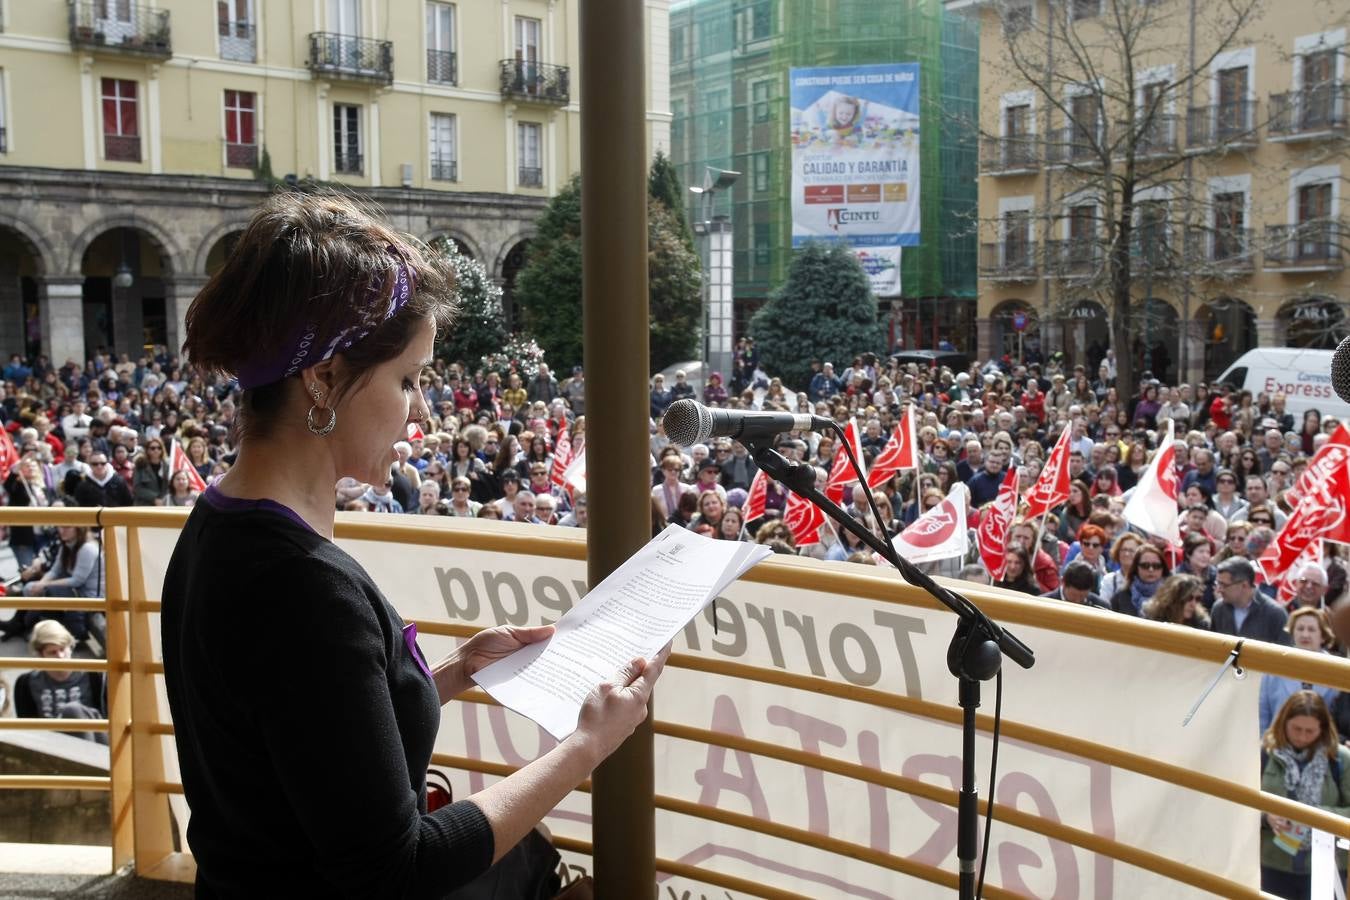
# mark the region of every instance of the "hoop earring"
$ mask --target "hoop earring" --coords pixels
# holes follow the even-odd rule
[[[315,411],[321,408],[316,405],[311,406],[307,412],[306,421],[307,427],[309,431],[317,436],[323,437],[331,433],[336,423],[336,411],[332,408],[327,408],[330,415],[326,424],[321,427],[316,424],[315,417]]]

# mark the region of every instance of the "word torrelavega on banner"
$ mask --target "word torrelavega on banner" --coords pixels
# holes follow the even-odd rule
[[[840,242],[856,248],[893,248],[920,244],[919,167],[920,154],[919,65],[915,63],[791,69],[790,80],[792,167],[793,247],[813,241]],[[899,294],[898,252],[893,259],[885,255],[863,262],[874,282],[887,270],[894,272],[894,293],[878,294],[885,297]]]

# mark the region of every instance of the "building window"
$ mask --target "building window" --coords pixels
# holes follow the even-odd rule
[[[360,175],[363,171],[361,131],[361,106],[335,103],[333,109],[334,168],[337,173]]]
[[[1248,85],[1249,73],[1246,65],[1222,70],[1217,75],[1217,107],[1216,114],[1217,136],[1221,141],[1247,131],[1250,127],[1248,108]]]
[[[430,119],[430,153],[431,179],[441,181],[458,181],[456,141],[457,120],[454,114],[432,113]]]
[[[1085,19],[1098,17],[1101,13],[1102,0],[1071,0],[1071,4],[1072,16],[1075,21]]]
[[[532,18],[517,16],[514,21],[515,43],[515,58],[518,63],[536,64],[540,62],[540,51],[542,24],[540,20]]]
[[[1099,98],[1096,93],[1079,93],[1070,99],[1071,122],[1070,127],[1070,155],[1072,159],[1082,159],[1094,156],[1100,132],[1099,109]]]
[[[1304,260],[1333,259],[1339,247],[1339,230],[1332,218],[1332,184],[1327,182],[1299,186],[1297,196],[1297,210],[1298,258]]]
[[[258,152],[256,136],[256,94],[251,92],[226,90],[224,94],[226,161],[228,167],[254,169],[258,163]]]
[[[1007,4],[1003,16],[1003,25],[1005,36],[1013,37],[1025,31],[1031,27],[1033,16],[1033,8],[1031,4],[1022,0],[1013,0]]]
[[[541,161],[541,124],[522,122],[517,124],[517,182],[520,187],[543,187],[543,173]]]
[[[770,264],[772,251],[772,238],[771,227],[770,223],[756,222],[753,227],[753,256],[754,264],[760,266]]]
[[[753,190],[757,192],[764,192],[769,190],[770,172],[769,153],[765,152],[752,154],[752,168]]]
[[[1148,200],[1137,203],[1137,240],[1136,244],[1145,263],[1155,269],[1165,267],[1169,258],[1169,242],[1168,209],[1166,201]]]
[[[745,11],[740,23],[742,31],[742,43],[748,43],[767,39],[772,36],[772,11],[773,4],[777,0],[758,0]]]
[[[140,162],[142,158],[138,124],[137,82],[133,80],[102,78],[102,110],[105,160],[124,162]]]
[[[1246,252],[1245,229],[1245,194],[1241,192],[1226,192],[1213,195],[1213,260],[1218,261],[1232,260],[1242,258]]]
[[[753,108],[753,122],[765,122],[769,120],[770,114],[769,102],[772,96],[773,81],[767,79],[751,83],[751,97]]]
[[[328,24],[330,32],[345,36],[358,37],[362,34],[361,21],[361,0],[328,0]]]
[[[1304,54],[1301,59],[1302,89],[1300,100],[1302,125],[1304,130],[1314,130],[1331,126],[1337,122],[1336,108],[1338,104],[1336,77],[1337,47]]]
[[[253,11],[253,0],[217,0],[216,7],[217,11],[219,46],[220,57],[227,60],[249,62],[256,62],[256,27]]]
[[[672,63],[681,63],[685,61],[688,53],[687,46],[687,30],[685,26],[675,26],[671,32],[671,59]]]
[[[1094,258],[1096,237],[1096,204],[1081,204],[1072,207],[1069,211],[1068,224],[1068,242],[1066,262],[1071,265],[1088,263]]]
[[[0,154],[5,154],[9,152],[8,127],[7,110],[5,106],[5,73],[3,69],[0,69]]]
[[[1033,244],[1032,239],[1032,222],[1030,210],[1008,210],[1003,215],[1003,267],[1010,269],[1026,268],[1031,264]]]
[[[427,2],[427,81],[436,83],[453,84],[457,83],[457,63],[454,38],[455,18],[455,6],[449,3],[437,2]]]

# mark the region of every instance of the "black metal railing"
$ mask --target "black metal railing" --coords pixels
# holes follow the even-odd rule
[[[363,173],[363,155],[357,152],[337,148],[334,154],[334,170],[338,173],[359,175]]]
[[[1197,149],[1233,145],[1248,145],[1254,142],[1256,127],[1256,101],[1244,100],[1189,109],[1187,125],[1187,147]]]
[[[1022,135],[984,138],[981,142],[981,151],[980,165],[981,171],[992,174],[1008,174],[1035,171],[1040,165],[1040,146],[1036,135]]]
[[[566,66],[509,59],[500,61],[500,91],[504,98],[552,104],[566,105],[570,98],[570,69]]]
[[[141,162],[141,138],[137,136],[129,136],[104,134],[104,155],[106,160],[120,162]]]
[[[1137,228],[1132,243],[1133,266],[1142,273],[1150,269],[1154,272],[1171,272],[1180,267],[1182,259],[1168,229],[1159,229],[1153,232],[1141,230]]]
[[[1267,269],[1321,269],[1342,267],[1344,258],[1342,242],[1346,236],[1346,231],[1338,221],[1329,219],[1315,219],[1295,225],[1267,226],[1264,253],[1264,264]]]
[[[0,154],[4,154],[8,152],[7,141],[7,132],[4,127],[0,127]]]
[[[393,59],[392,42],[324,32],[316,32],[309,35],[310,49],[307,66],[314,75],[334,78],[369,81],[391,84],[393,80]]]
[[[230,168],[238,168],[257,169],[259,150],[257,144],[243,144],[226,142],[225,146],[226,156],[226,166]]]
[[[1063,240],[1048,240],[1044,242],[1046,273],[1059,278],[1085,277],[1090,276],[1099,270],[1103,257],[1101,244],[1093,239],[1079,238]]]
[[[431,180],[454,182],[458,180],[457,160],[443,160],[433,159],[431,163]]]
[[[543,170],[539,167],[528,167],[522,166],[518,167],[517,180],[518,185],[524,187],[542,187],[543,183]]]
[[[235,22],[221,22],[218,27],[220,59],[247,62],[256,62],[257,53],[256,26],[251,23]]]
[[[1098,158],[1100,144],[1104,139],[1098,128],[1072,125],[1051,132],[1046,145],[1046,160],[1050,164],[1089,163]]]
[[[1350,120],[1347,114],[1350,103],[1350,86],[1343,84],[1323,83],[1296,91],[1272,95],[1268,129],[1271,137],[1279,139],[1306,138],[1327,134],[1344,133]]]
[[[1136,156],[1155,156],[1175,152],[1177,148],[1177,117],[1173,115],[1155,113],[1147,121],[1135,120],[1134,147]],[[1130,125],[1127,121],[1121,121],[1116,124],[1120,133],[1128,133]]]
[[[1038,277],[1039,268],[1036,244],[1029,239],[1020,237],[980,245],[979,264],[979,275],[984,278],[1008,280],[1030,280]]]
[[[1194,228],[1187,231],[1186,242],[1187,261],[1193,266],[1214,268],[1226,271],[1247,271],[1254,267],[1253,233],[1250,228]]]
[[[72,47],[107,51],[162,59],[172,56],[169,11],[151,8],[133,3],[113,2],[109,3],[102,0],[70,0],[69,9],[70,42]]]
[[[427,80],[434,83],[451,84],[457,84],[457,54],[451,51],[435,50],[428,49],[427,54]]]

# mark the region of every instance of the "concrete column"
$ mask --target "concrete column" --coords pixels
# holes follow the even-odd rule
[[[981,361],[987,361],[995,355],[993,341],[993,323],[991,317],[976,318],[976,358]]]
[[[1205,341],[1204,326],[1202,322],[1193,318],[1183,323],[1183,335],[1182,340],[1186,342],[1188,366],[1186,371],[1180,373],[1180,378],[1186,383],[1194,385],[1201,381],[1205,380]]]
[[[1278,316],[1267,317],[1259,317],[1256,322],[1257,334],[1257,346],[1263,348],[1284,346],[1286,334],[1285,320]]]
[[[41,351],[48,356],[54,367],[59,367],[70,359],[82,366],[86,355],[85,350],[83,311],[83,276],[55,276],[37,279],[41,322]]]
[[[209,280],[205,277],[199,276],[180,275],[165,283],[166,311],[169,351],[171,355],[180,354],[186,335],[185,319],[189,305]]]

